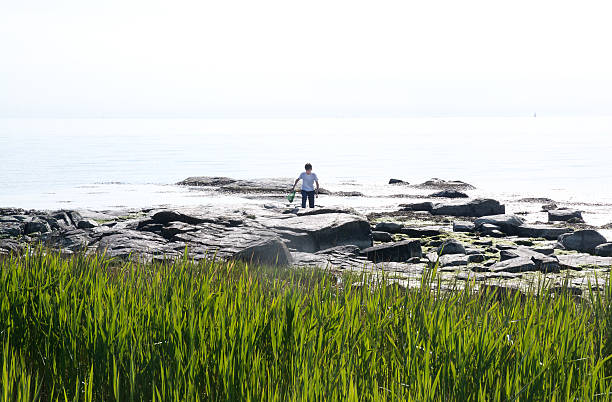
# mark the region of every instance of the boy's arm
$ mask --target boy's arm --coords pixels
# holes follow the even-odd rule
[[[316,186],[316,194],[318,197],[319,189],[319,181],[317,180],[315,180]]]
[[[295,188],[300,179],[301,178],[297,178],[295,181],[295,182],[292,188],[292,191],[295,191]]]

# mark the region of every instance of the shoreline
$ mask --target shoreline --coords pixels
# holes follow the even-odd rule
[[[471,189],[468,183],[439,181],[430,183],[424,191],[438,193],[436,197],[415,198],[413,203],[398,198],[396,206],[380,210],[345,206],[324,206],[304,210],[279,202],[287,187],[284,181],[244,181],[225,178],[198,177],[185,181],[191,191],[229,195],[241,200],[253,196],[257,202],[243,204],[190,207],[148,208],[109,211],[63,210],[53,212],[0,209],[0,253],[18,252],[28,244],[43,243],[69,254],[84,249],[90,252],[105,251],[110,257],[129,258],[136,256],[154,260],[181,255],[187,247],[191,259],[200,260],[214,254],[223,259],[243,259],[254,263],[303,267],[331,267],[337,271],[382,270],[393,273],[399,281],[410,281],[420,277],[436,263],[445,282],[474,280],[478,283],[499,282],[500,286],[523,289],[539,275],[559,284],[568,278],[576,292],[587,290],[589,282],[602,281],[612,265],[611,237],[604,237],[608,230],[585,223],[580,212],[569,209],[555,209],[553,200],[540,198],[521,201],[532,208],[524,214],[513,212],[497,200],[473,198],[468,195]],[[325,190],[317,202],[339,199],[360,201],[361,195],[336,194]],[[553,221],[541,222],[538,218],[548,214]],[[541,206],[545,201],[549,211],[543,212]],[[590,242],[587,248],[580,244]]]

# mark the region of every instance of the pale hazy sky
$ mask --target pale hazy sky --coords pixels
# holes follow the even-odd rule
[[[608,1],[522,1],[423,0],[415,1],[256,1],[54,0],[0,0],[0,116],[19,117],[368,117],[471,115],[550,115],[612,115],[612,3]]]

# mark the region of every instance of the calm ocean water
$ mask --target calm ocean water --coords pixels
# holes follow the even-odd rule
[[[0,119],[0,205],[36,208],[103,208],[168,204],[191,204],[204,201],[193,198],[193,192],[171,185],[191,175],[218,175],[242,178],[295,177],[307,161],[311,163],[326,188],[357,188],[369,194],[384,194],[389,191],[385,183],[392,177],[415,183],[434,177],[464,180],[477,186],[484,193],[503,194],[507,197],[534,195],[575,202],[612,203],[612,118],[465,118],[364,119],[211,120],[185,119]]]

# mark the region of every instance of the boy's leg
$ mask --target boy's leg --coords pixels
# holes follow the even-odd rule
[[[307,192],[303,190],[301,191],[302,197],[302,208],[306,208],[306,206]]]
[[[315,206],[315,193],[314,191],[310,191],[308,194],[309,204],[310,208],[314,208]]]

